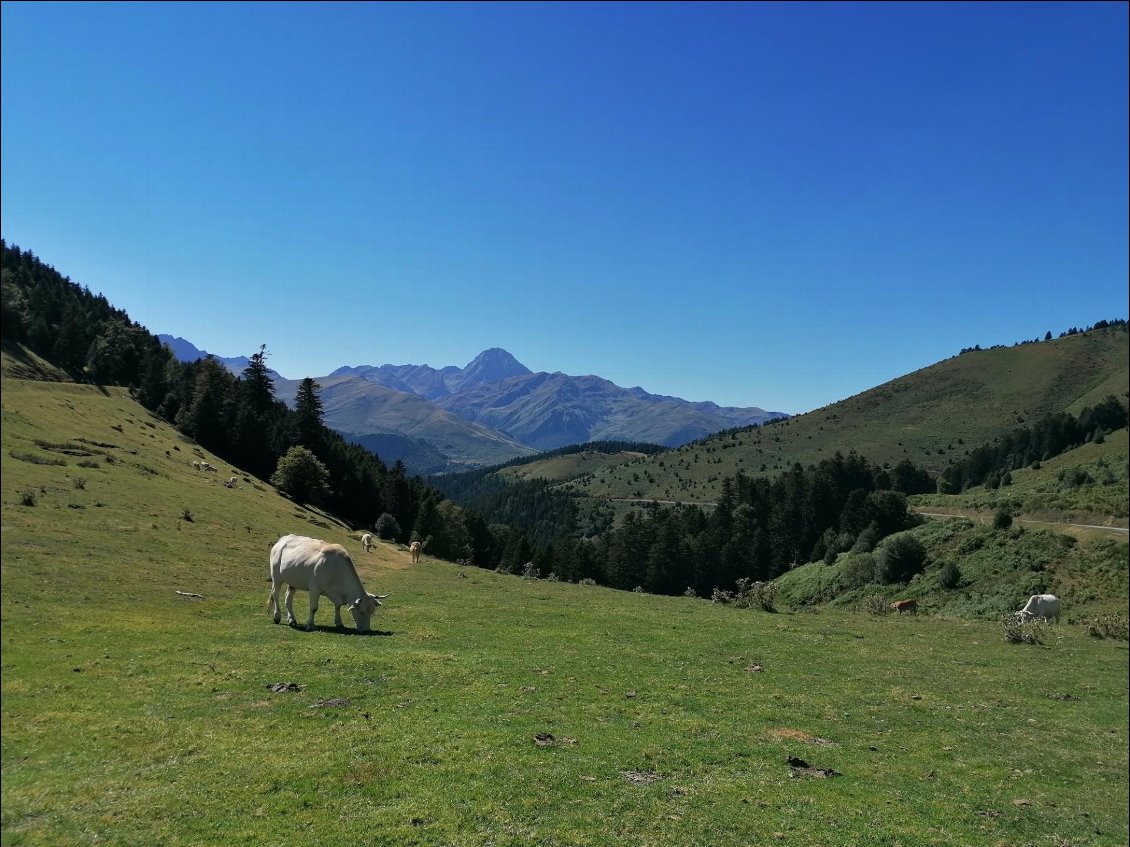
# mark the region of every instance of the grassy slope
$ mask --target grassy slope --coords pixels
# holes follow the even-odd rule
[[[3,380],[2,440],[3,844],[256,845],[311,841],[320,845],[744,845],[766,842],[799,845],[1124,845],[1127,841],[1127,655],[1124,643],[1094,640],[1065,624],[1043,648],[1005,644],[996,625],[939,618],[875,618],[843,611],[769,615],[683,598],[661,598],[565,584],[527,581],[429,560],[412,568],[401,548],[381,544],[368,556],[346,529],[248,479],[233,491],[190,469],[193,447],[117,391]],[[392,591],[370,638],[325,628],[310,634],[270,624],[264,607],[267,546],[286,531],[305,532],[349,544],[369,590]],[[79,437],[106,445],[98,468],[77,468],[78,457],[34,444],[77,445]],[[784,759],[791,755],[843,774],[836,779],[795,778]],[[265,687],[280,680],[301,683],[302,691],[275,695]],[[13,458],[11,452],[67,461],[60,467]],[[556,737],[552,747],[533,742],[540,731]],[[316,706],[329,698],[349,698],[347,706]],[[24,490],[36,492],[36,506],[21,505]]]
[[[595,473],[591,478],[570,484],[579,492],[593,497],[676,499],[697,502],[716,501],[721,479],[741,470],[748,475],[771,474],[796,462],[806,465],[852,450],[879,464],[896,464],[905,458],[937,472],[953,459],[1005,432],[1048,413],[1062,411],[1078,412],[1109,394],[1124,396],[1130,388],[1130,347],[1126,331],[1111,328],[1041,343],[973,352],[954,357],[816,411],[755,430],[720,436]]]
[[[581,475],[590,474],[602,469],[635,460],[644,454],[632,452],[605,453],[594,451],[583,451],[578,453],[560,455],[507,467],[497,472],[499,476],[517,481],[540,479],[555,481],[569,480]]]
[[[1123,429],[1106,436],[1102,444],[1089,443],[1041,463],[1040,468],[1023,468],[1011,472],[1012,484],[991,490],[979,485],[957,495],[917,495],[911,500],[920,511],[946,511],[965,514],[987,514],[1006,504],[1026,517],[1051,522],[1087,523],[1097,520],[1112,526],[1126,527],[1128,514],[1128,462],[1130,455],[1127,430]]]

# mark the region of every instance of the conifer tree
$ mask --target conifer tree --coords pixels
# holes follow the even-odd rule
[[[251,407],[256,413],[262,414],[271,408],[275,397],[275,388],[266,365],[267,351],[265,344],[260,346],[259,351],[250,357],[248,366],[244,370],[241,377],[244,389],[244,396]]]
[[[295,402],[296,426],[298,443],[312,449],[316,447],[321,442],[324,423],[324,416],[322,403],[319,394],[321,387],[312,377],[305,377],[298,387]]]

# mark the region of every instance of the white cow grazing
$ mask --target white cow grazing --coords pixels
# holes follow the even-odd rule
[[[370,552],[372,545],[372,535],[368,533],[364,533],[361,538],[361,542],[365,551]]]
[[[1031,595],[1024,608],[1020,610],[1017,614],[1022,620],[1033,617],[1039,617],[1045,620],[1053,619],[1058,624],[1060,615],[1060,601],[1055,595],[1049,594]]]
[[[195,470],[200,470],[201,468],[201,463],[198,461],[194,460],[191,464]]]
[[[409,549],[412,563],[418,563],[420,560],[422,545],[420,541],[415,541],[410,544]]]
[[[291,534],[281,537],[271,549],[269,562],[272,585],[269,607],[274,623],[280,623],[278,592],[283,584],[287,585],[285,601],[288,625],[296,624],[293,609],[293,596],[296,589],[309,591],[309,617],[305,628],[312,632],[320,595],[326,597],[335,605],[335,625],[340,629],[344,628],[340,613],[343,604],[352,613],[358,632],[370,631],[370,619],[376,609],[388,595],[375,595],[367,593],[345,548],[340,545]]]
[[[228,481],[224,483],[225,487],[231,488],[235,488],[237,484],[237,477],[232,476]]]

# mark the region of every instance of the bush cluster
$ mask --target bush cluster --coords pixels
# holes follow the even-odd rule
[[[1048,635],[1048,624],[1043,619],[1032,617],[1021,616],[1016,613],[1010,613],[1003,616],[1001,620],[1004,638],[1009,643],[1042,644]]]
[[[1107,614],[1091,619],[1087,624],[1087,635],[1098,638],[1111,638],[1125,641],[1130,640],[1130,620],[1125,615]]]
[[[723,590],[716,587],[712,593],[711,602],[716,603],[732,604],[741,608],[759,608],[765,611],[772,612],[776,611],[775,605],[777,586],[772,582],[755,581],[748,578],[737,579],[737,592],[732,592]],[[689,592],[683,596],[695,596]]]
[[[888,601],[881,595],[872,593],[863,597],[860,604],[861,610],[869,614],[880,615],[886,614],[890,609]]]

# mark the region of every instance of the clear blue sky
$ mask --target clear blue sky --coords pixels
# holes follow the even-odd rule
[[[2,235],[108,299],[152,331],[179,335],[220,356],[249,355],[266,343],[270,365],[287,377],[320,376],[343,364],[465,364],[484,348],[503,346],[533,370],[591,373],[657,393],[798,413],[830,403],[956,354],[963,346],[1005,344],[1128,315],[1128,5],[1124,3],[377,4],[3,3],[0,87]]]

